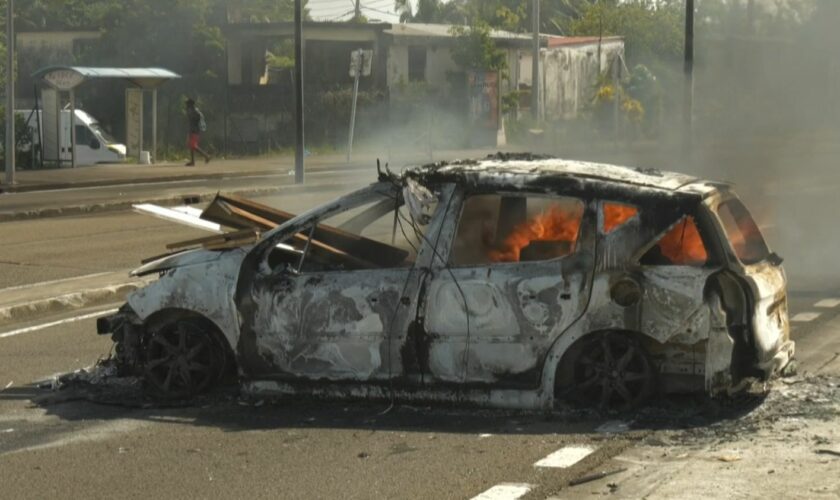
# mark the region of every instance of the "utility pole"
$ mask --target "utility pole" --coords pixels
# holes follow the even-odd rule
[[[683,144],[685,153],[690,154],[692,148],[693,128],[694,78],[694,0],[686,0],[685,31],[684,62],[684,88],[683,111]]]
[[[15,85],[14,72],[15,50],[14,17],[14,4],[13,0],[7,0],[6,26],[7,30],[6,38],[7,46],[6,85],[6,120],[5,163],[6,185],[13,185],[15,182],[15,155],[16,151],[15,144]]]
[[[361,17],[361,0],[357,0],[355,1],[355,5],[354,20],[358,21]]]
[[[303,104],[304,100],[303,71],[304,66],[302,44],[302,32],[303,28],[302,15],[302,0],[295,0],[294,20],[295,24],[295,64],[296,134],[295,165],[295,184],[302,184],[304,181],[304,121]]]
[[[540,26],[540,9],[539,0],[532,0],[533,42],[532,65],[531,107],[533,120],[538,121],[540,118],[540,111],[539,107],[540,99],[540,71],[539,67],[540,57],[540,38],[539,34]]]

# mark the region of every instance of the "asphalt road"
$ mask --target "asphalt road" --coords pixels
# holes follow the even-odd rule
[[[0,198],[0,216],[9,218],[14,214],[24,214],[28,212],[47,212],[53,215],[71,214],[86,211],[95,211],[107,206],[122,205],[127,206],[136,201],[167,201],[196,196],[211,195],[219,191],[260,194],[266,194],[287,188],[298,194],[303,191],[294,187],[294,177],[285,169],[274,174],[261,174],[225,177],[214,179],[189,179],[160,182],[127,183],[123,184],[3,194]],[[375,169],[370,166],[359,166],[320,170],[308,173],[307,183],[311,185],[326,185],[335,187],[349,184],[354,185],[361,179],[370,182],[376,179]]]
[[[614,483],[607,479],[581,487],[568,487],[568,482],[598,471],[618,468],[616,461],[645,447],[662,445],[673,425],[708,429],[737,416],[740,412],[696,420],[715,406],[689,399],[664,404],[660,410],[674,419],[663,419],[658,410],[651,413],[610,415],[562,413],[547,415],[514,412],[372,403],[310,401],[306,400],[240,401],[234,393],[220,393],[186,408],[144,407],[97,404],[82,400],[84,394],[36,387],[35,381],[48,380],[57,373],[81,369],[110,352],[110,339],[95,335],[93,318],[0,338],[0,396],[0,467],[4,477],[2,488],[4,498],[232,498],[470,498],[503,483],[531,484],[530,498],[588,498],[593,491],[604,495]],[[802,370],[840,376],[840,364],[828,354],[840,351],[840,325],[835,318],[840,309],[832,309],[805,326],[797,324],[795,333]],[[539,467],[534,464],[560,449],[589,447],[593,453],[568,468]],[[5,328],[4,332],[96,312],[92,310]],[[813,307],[814,297],[792,297],[793,315]],[[712,443],[700,436],[680,445],[687,452]],[[597,431],[601,425],[615,426],[616,418],[632,429],[610,433]],[[621,483],[631,492],[633,477],[624,475]]]

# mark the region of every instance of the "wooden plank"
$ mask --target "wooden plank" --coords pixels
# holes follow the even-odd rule
[[[186,247],[210,244],[218,242],[224,242],[232,240],[248,240],[255,241],[259,236],[259,232],[251,228],[217,235],[198,238],[167,244],[166,249],[173,249],[184,248]]]
[[[258,215],[254,214],[235,206],[227,206],[231,213],[264,229],[269,230],[278,226],[279,224]]]
[[[409,252],[380,241],[372,239],[325,224],[319,223],[314,234],[314,238],[331,246],[356,255],[367,262],[378,262],[386,266],[396,265],[404,261]],[[236,214],[247,212],[259,217],[262,221],[269,220],[281,225],[296,216],[290,213],[233,195],[225,195],[219,194],[216,198],[219,202],[227,203],[227,209]],[[378,203],[373,206],[381,205]]]
[[[313,234],[313,240],[325,245],[324,250],[334,253],[339,252],[343,259],[353,259],[356,264],[366,267],[387,267],[398,265],[410,254],[404,250],[382,242],[361,236],[327,225],[319,223]],[[290,220],[296,215],[235,196],[218,194],[202,214],[202,218],[230,227],[238,229],[254,228],[271,229]]]

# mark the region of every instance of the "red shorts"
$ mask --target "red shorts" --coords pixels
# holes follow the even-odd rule
[[[191,150],[195,150],[199,148],[199,144],[200,134],[196,133],[190,133],[188,137],[187,144],[188,148]]]

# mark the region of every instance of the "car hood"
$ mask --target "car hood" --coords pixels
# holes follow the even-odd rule
[[[142,276],[171,269],[214,261],[219,259],[223,252],[218,250],[214,251],[199,249],[195,249],[173,254],[156,259],[141,266],[130,272],[130,276]]]

